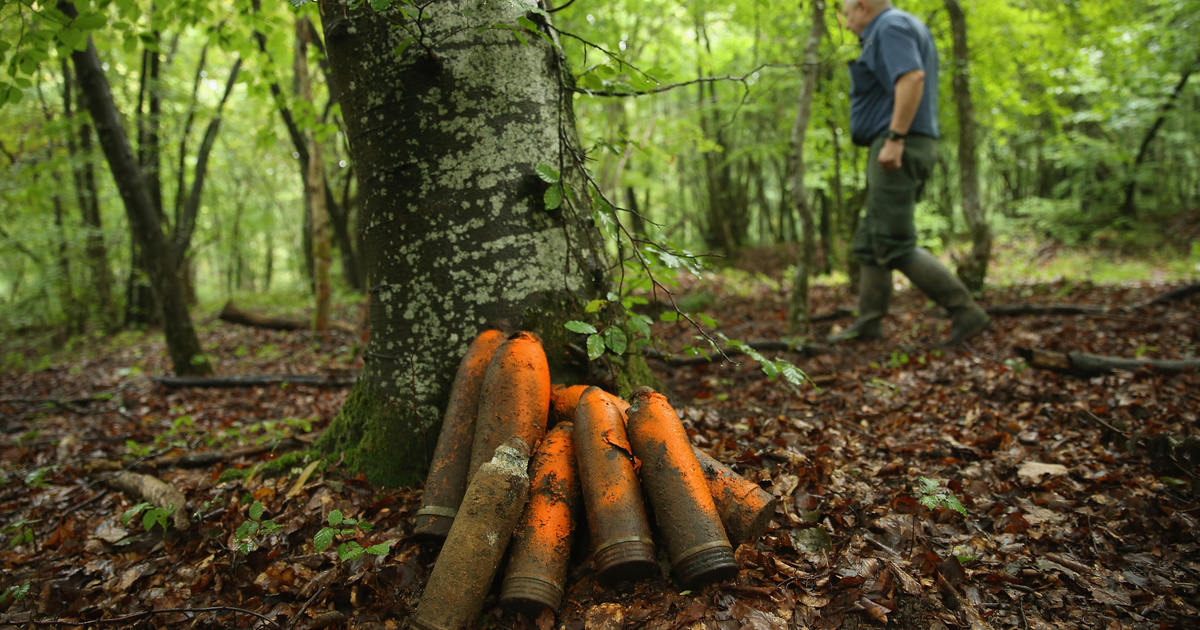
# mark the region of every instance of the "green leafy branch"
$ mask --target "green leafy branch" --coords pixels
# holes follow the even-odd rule
[[[345,517],[341,510],[333,510],[327,518],[328,526],[321,528],[313,538],[313,544],[316,552],[322,552],[329,548],[335,538],[352,536],[357,534],[361,531],[368,531],[373,528],[372,524],[356,519]],[[363,547],[358,541],[352,539],[341,542],[337,548],[337,553],[340,560],[345,561],[357,559],[365,553],[380,556],[386,555],[395,541],[388,541],[367,547]]]

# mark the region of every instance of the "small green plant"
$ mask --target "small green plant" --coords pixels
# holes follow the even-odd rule
[[[8,547],[13,548],[22,545],[32,543],[34,538],[34,530],[28,526],[40,522],[40,519],[29,520],[19,519],[5,526],[0,531],[5,537],[12,536],[8,541]]]
[[[19,585],[12,585],[6,588],[0,595],[0,604],[7,603],[10,599],[14,601],[22,600],[28,593],[32,584],[28,580]]]
[[[967,515],[966,509],[961,502],[948,488],[944,488],[940,482],[921,476],[919,480],[918,493],[917,499],[921,505],[931,510],[941,507],[953,510],[965,516]]]
[[[355,519],[345,517],[340,510],[333,510],[327,518],[328,526],[324,527],[318,531],[313,540],[314,547],[318,552],[322,552],[330,546],[336,537],[346,537],[354,535],[360,531],[369,531],[374,525]],[[364,553],[381,556],[386,555],[394,541],[388,541],[364,548],[357,540],[345,540],[339,544],[337,550],[340,561],[355,560]]]
[[[132,439],[126,440],[125,445],[129,455],[135,458],[141,458],[148,457],[152,451],[152,447],[149,445],[142,445]]]
[[[898,350],[894,350],[889,361],[889,367],[893,369],[898,368],[907,364],[910,362],[910,357],[902,351]]]
[[[127,526],[132,519],[140,514],[142,518],[142,525],[148,533],[157,523],[165,533],[168,528],[168,518],[177,509],[173,504],[165,508],[156,506],[148,502],[141,502],[126,510],[121,517],[122,524]]]
[[[234,535],[234,550],[243,555],[247,555],[259,547],[259,536],[263,536],[280,531],[283,526],[269,519],[265,520],[261,519],[265,511],[265,506],[259,501],[255,501],[248,510],[248,518],[239,526]]]
[[[204,501],[193,514],[194,519],[200,520],[203,516],[212,506],[223,502],[224,498],[219,496],[213,499]]]
[[[14,440],[18,447],[24,448],[26,442],[32,441],[36,439],[40,436],[40,429],[33,429],[22,434],[15,438]]]
[[[865,384],[882,392],[886,395],[891,396],[895,394],[898,388],[896,385],[886,380],[878,378],[873,378]]]
[[[58,466],[54,465],[52,466],[40,467],[26,474],[24,480],[27,486],[42,488],[49,485],[45,478],[48,473],[57,470]]]

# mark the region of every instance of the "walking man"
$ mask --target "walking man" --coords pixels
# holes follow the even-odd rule
[[[847,330],[830,338],[831,343],[851,339],[884,339],[881,320],[887,313],[892,288],[891,271],[895,268],[909,278],[915,286],[948,311],[952,323],[950,345],[962,342],[985,330],[991,319],[974,301],[963,283],[929,252],[917,246],[913,210],[935,163],[939,131],[937,117],[938,55],[929,29],[918,18],[893,6],[889,0],[842,0],[842,25],[859,37],[862,49],[860,56],[849,64],[851,79],[850,136],[856,145],[868,147],[866,210],[852,241],[852,252],[860,260],[859,317]]]

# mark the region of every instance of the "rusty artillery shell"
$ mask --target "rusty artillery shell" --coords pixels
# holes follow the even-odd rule
[[[595,569],[601,581],[611,583],[623,580],[640,580],[657,572],[653,542],[636,476],[633,453],[629,445],[621,413],[612,396],[597,387],[590,387],[580,396],[575,415],[575,445],[580,481],[594,552]]]
[[[731,546],[736,549],[742,542],[750,542],[764,532],[776,509],[777,498],[694,446],[693,450],[708,482],[708,486]],[[572,391],[584,386],[555,386],[552,396],[552,408],[558,409],[557,413],[573,414],[578,400],[578,394],[572,395]],[[624,414],[628,409],[628,403],[614,396],[608,395]]]
[[[528,497],[529,479],[527,474],[528,450],[523,440],[515,436],[497,448],[493,458],[481,466],[470,483],[412,619],[412,626],[423,630],[456,630],[474,625]]]
[[[664,396],[648,388],[642,388],[634,393],[629,412],[628,435],[635,456],[642,462],[641,477],[671,558],[673,571],[680,584],[689,588],[708,582],[726,579],[736,575],[738,566],[715,506],[706,480],[681,422]]]
[[[579,385],[567,386],[559,384],[554,384],[551,389],[549,415],[549,419],[551,426],[560,422],[572,422],[579,397],[587,389],[588,385]]]
[[[449,530],[466,489],[468,468],[471,460],[477,411],[484,378],[491,359],[507,336],[499,330],[485,330],[470,345],[459,366],[453,382],[439,437],[425,485],[422,505],[416,514],[414,537],[423,541],[442,541]]]
[[[524,612],[531,618],[536,618],[545,607],[556,612],[561,602],[571,550],[575,515],[580,499],[580,491],[576,465],[572,423],[564,421],[548,432],[532,459],[530,499],[514,539],[500,598],[501,604]]]
[[[530,451],[545,432],[549,406],[550,380],[548,364],[539,338],[531,332],[517,332],[498,348],[487,369],[480,397],[468,480],[484,462],[488,461],[497,447],[513,436],[521,436]]]
[[[707,481],[710,492],[730,543],[735,549],[742,543],[752,541],[764,532],[776,509],[777,498],[694,446],[693,451]]]

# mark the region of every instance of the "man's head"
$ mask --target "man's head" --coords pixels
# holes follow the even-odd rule
[[[856,35],[860,35],[873,18],[883,10],[891,5],[890,0],[842,0],[842,10],[839,17],[844,28],[848,29]]]

